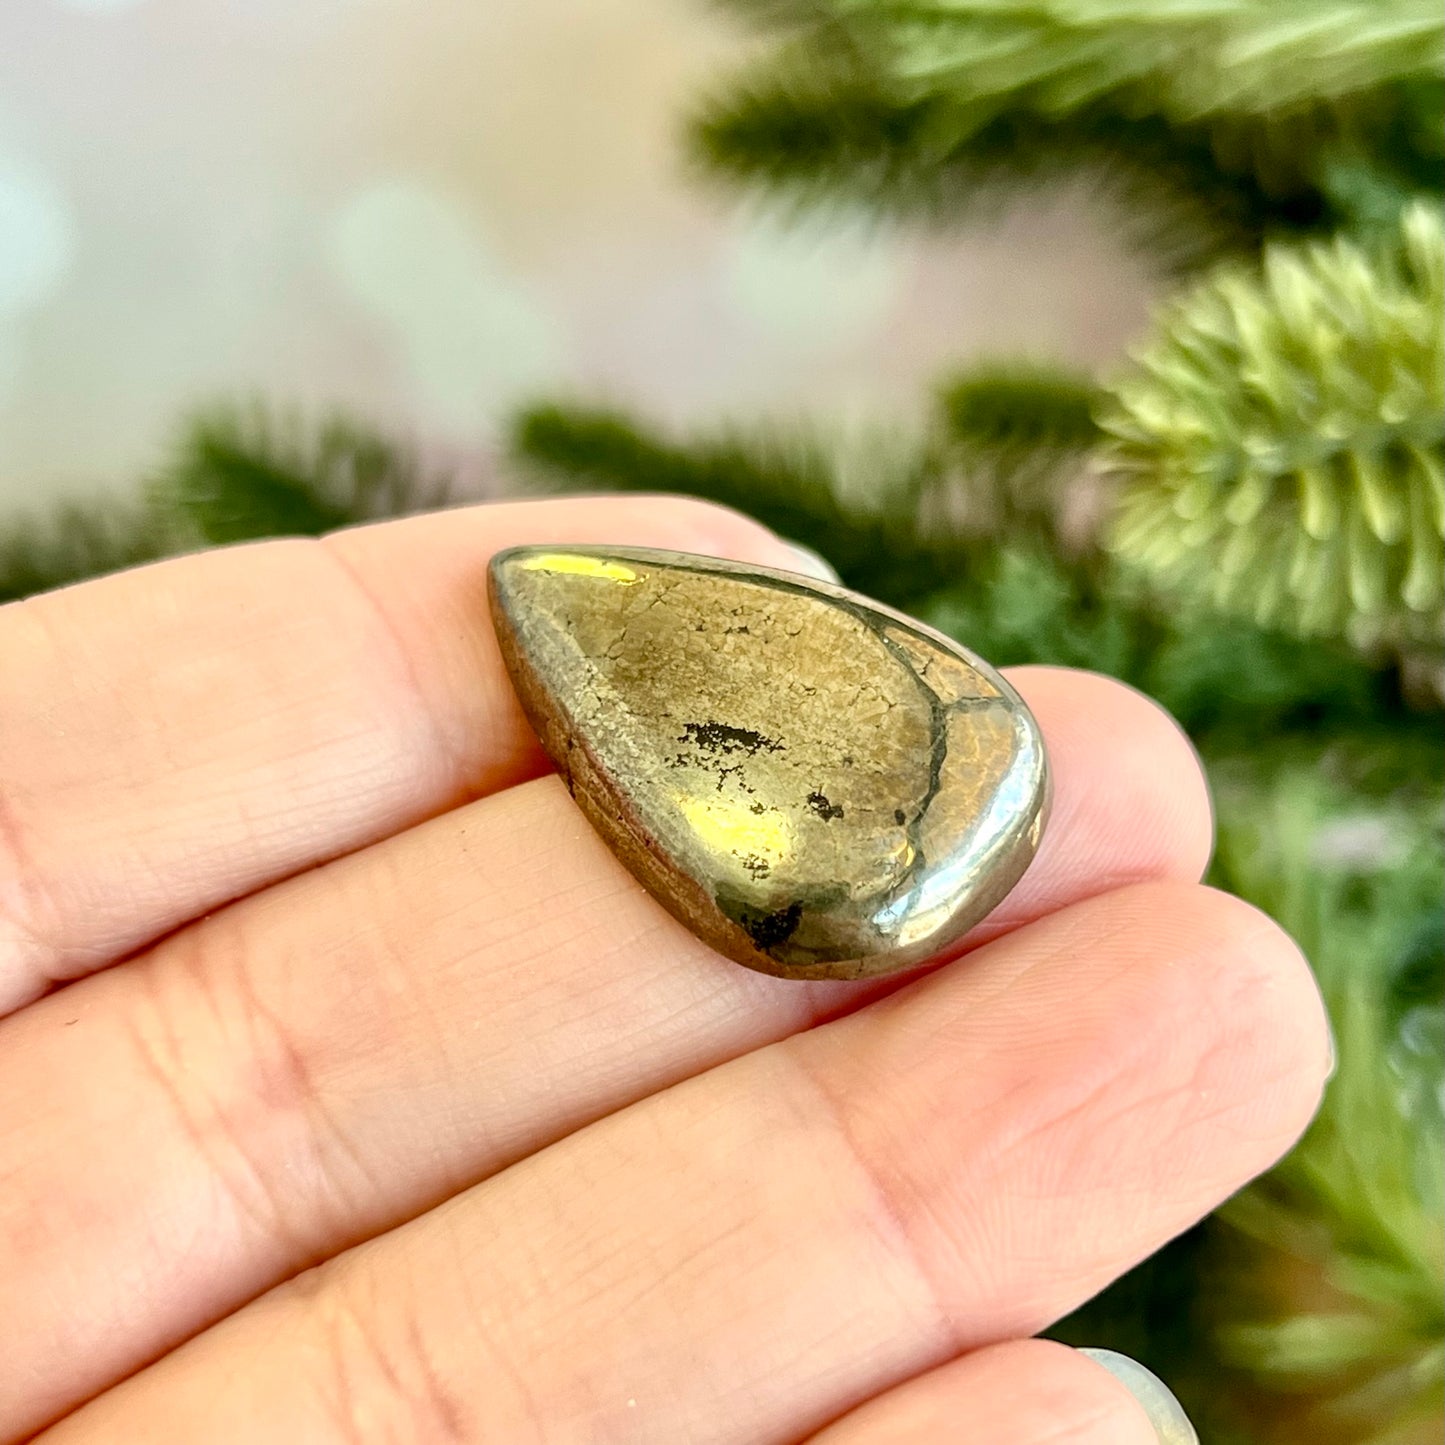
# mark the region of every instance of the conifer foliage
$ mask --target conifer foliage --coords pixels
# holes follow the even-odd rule
[[[1215,247],[1244,244],[1281,231],[1325,228],[1377,203],[1381,191],[1397,196],[1441,187],[1442,44],[1440,18],[1431,0],[895,0],[730,0],[726,7],[768,24],[778,36],[774,54],[735,78],[697,111],[691,134],[696,159],[718,176],[804,199],[831,197],[884,210],[952,215],[996,193],[1085,171],[1113,183],[1130,207],[1145,212],[1143,235],[1197,253],[1201,226]]]
[[[1417,202],[1401,216],[1398,234],[1371,248],[1341,236],[1328,243],[1269,247],[1261,269],[1221,268],[1165,311],[1135,370],[1119,380],[1104,414],[1106,467],[1125,481],[1113,543],[1121,557],[1138,563],[1167,586],[1201,590],[1210,600],[1268,623],[1405,647],[1438,647],[1445,624],[1445,331],[1445,228],[1437,211]]]

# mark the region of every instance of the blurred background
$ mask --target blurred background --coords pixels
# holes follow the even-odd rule
[[[727,195],[690,186],[677,130],[680,113],[749,41],[743,24],[689,0],[8,0],[0,8],[0,510],[131,482],[159,461],[185,410],[220,397],[262,391],[302,405],[340,404],[464,458],[483,460],[510,406],[548,386],[579,386],[642,401],[668,419],[798,405],[846,413],[912,405],[922,382],[965,345],[1097,361],[1115,356],[1144,319],[1147,267],[1111,239],[1109,217],[1089,211],[1079,191],[942,245],[927,236],[882,233],[862,215],[796,227]]]
[[[1132,1353],[1175,1385],[1209,1445],[1422,1445],[1445,1436],[1445,748],[1445,18],[1434,0],[313,0],[5,0],[0,10],[0,601],[181,550],[330,528],[487,495],[584,489],[688,492],[738,506],[828,556],[849,584],[925,619],[1001,665],[1041,660],[1107,671],[1159,698],[1189,730],[1211,776],[1220,828],[1211,880],[1273,914],[1305,947],[1331,1011],[1340,1063],[1314,1127],[1280,1166],[1058,1327],[1060,1337]]]

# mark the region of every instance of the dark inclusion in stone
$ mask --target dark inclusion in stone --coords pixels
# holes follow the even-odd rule
[[[829,799],[823,793],[816,791],[808,794],[807,805],[819,816],[826,820],[843,817],[844,813],[842,808],[831,803]]]
[[[796,930],[802,917],[802,904],[795,902],[787,907],[762,916],[750,916],[745,906],[742,910],[738,920],[758,949],[765,951],[786,943]]]
[[[856,594],[794,575],[681,554],[640,550],[532,547],[503,552],[491,563],[491,601],[498,639],[525,710],[587,818],[643,885],[696,935],[736,961],[783,977],[853,977],[896,972],[938,954],[994,907],[1020,877],[1036,850],[1047,802],[1047,769],[1037,726],[1019,698],[991,668],[949,640]]]

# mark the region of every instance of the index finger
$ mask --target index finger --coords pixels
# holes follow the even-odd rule
[[[505,677],[485,603],[485,567],[492,552],[526,542],[639,543],[798,569],[801,559],[785,542],[738,513],[679,497],[587,498],[480,506],[347,531],[322,540],[288,539],[181,558],[0,608],[0,1014],[20,1006],[55,982],[84,975],[226,901],[543,770],[544,760]]]

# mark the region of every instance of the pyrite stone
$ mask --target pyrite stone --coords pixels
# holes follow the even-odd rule
[[[491,606],[501,649],[525,711],[585,816],[644,887],[701,939],[738,963],[786,978],[854,978],[893,972],[932,958],[993,909],[1020,877],[1037,849],[1048,800],[1047,766],[1037,725],[1017,694],[988,665],[936,632],[840,587],[787,573],[679,553],[621,548],[527,547],[501,552],[490,565]]]

